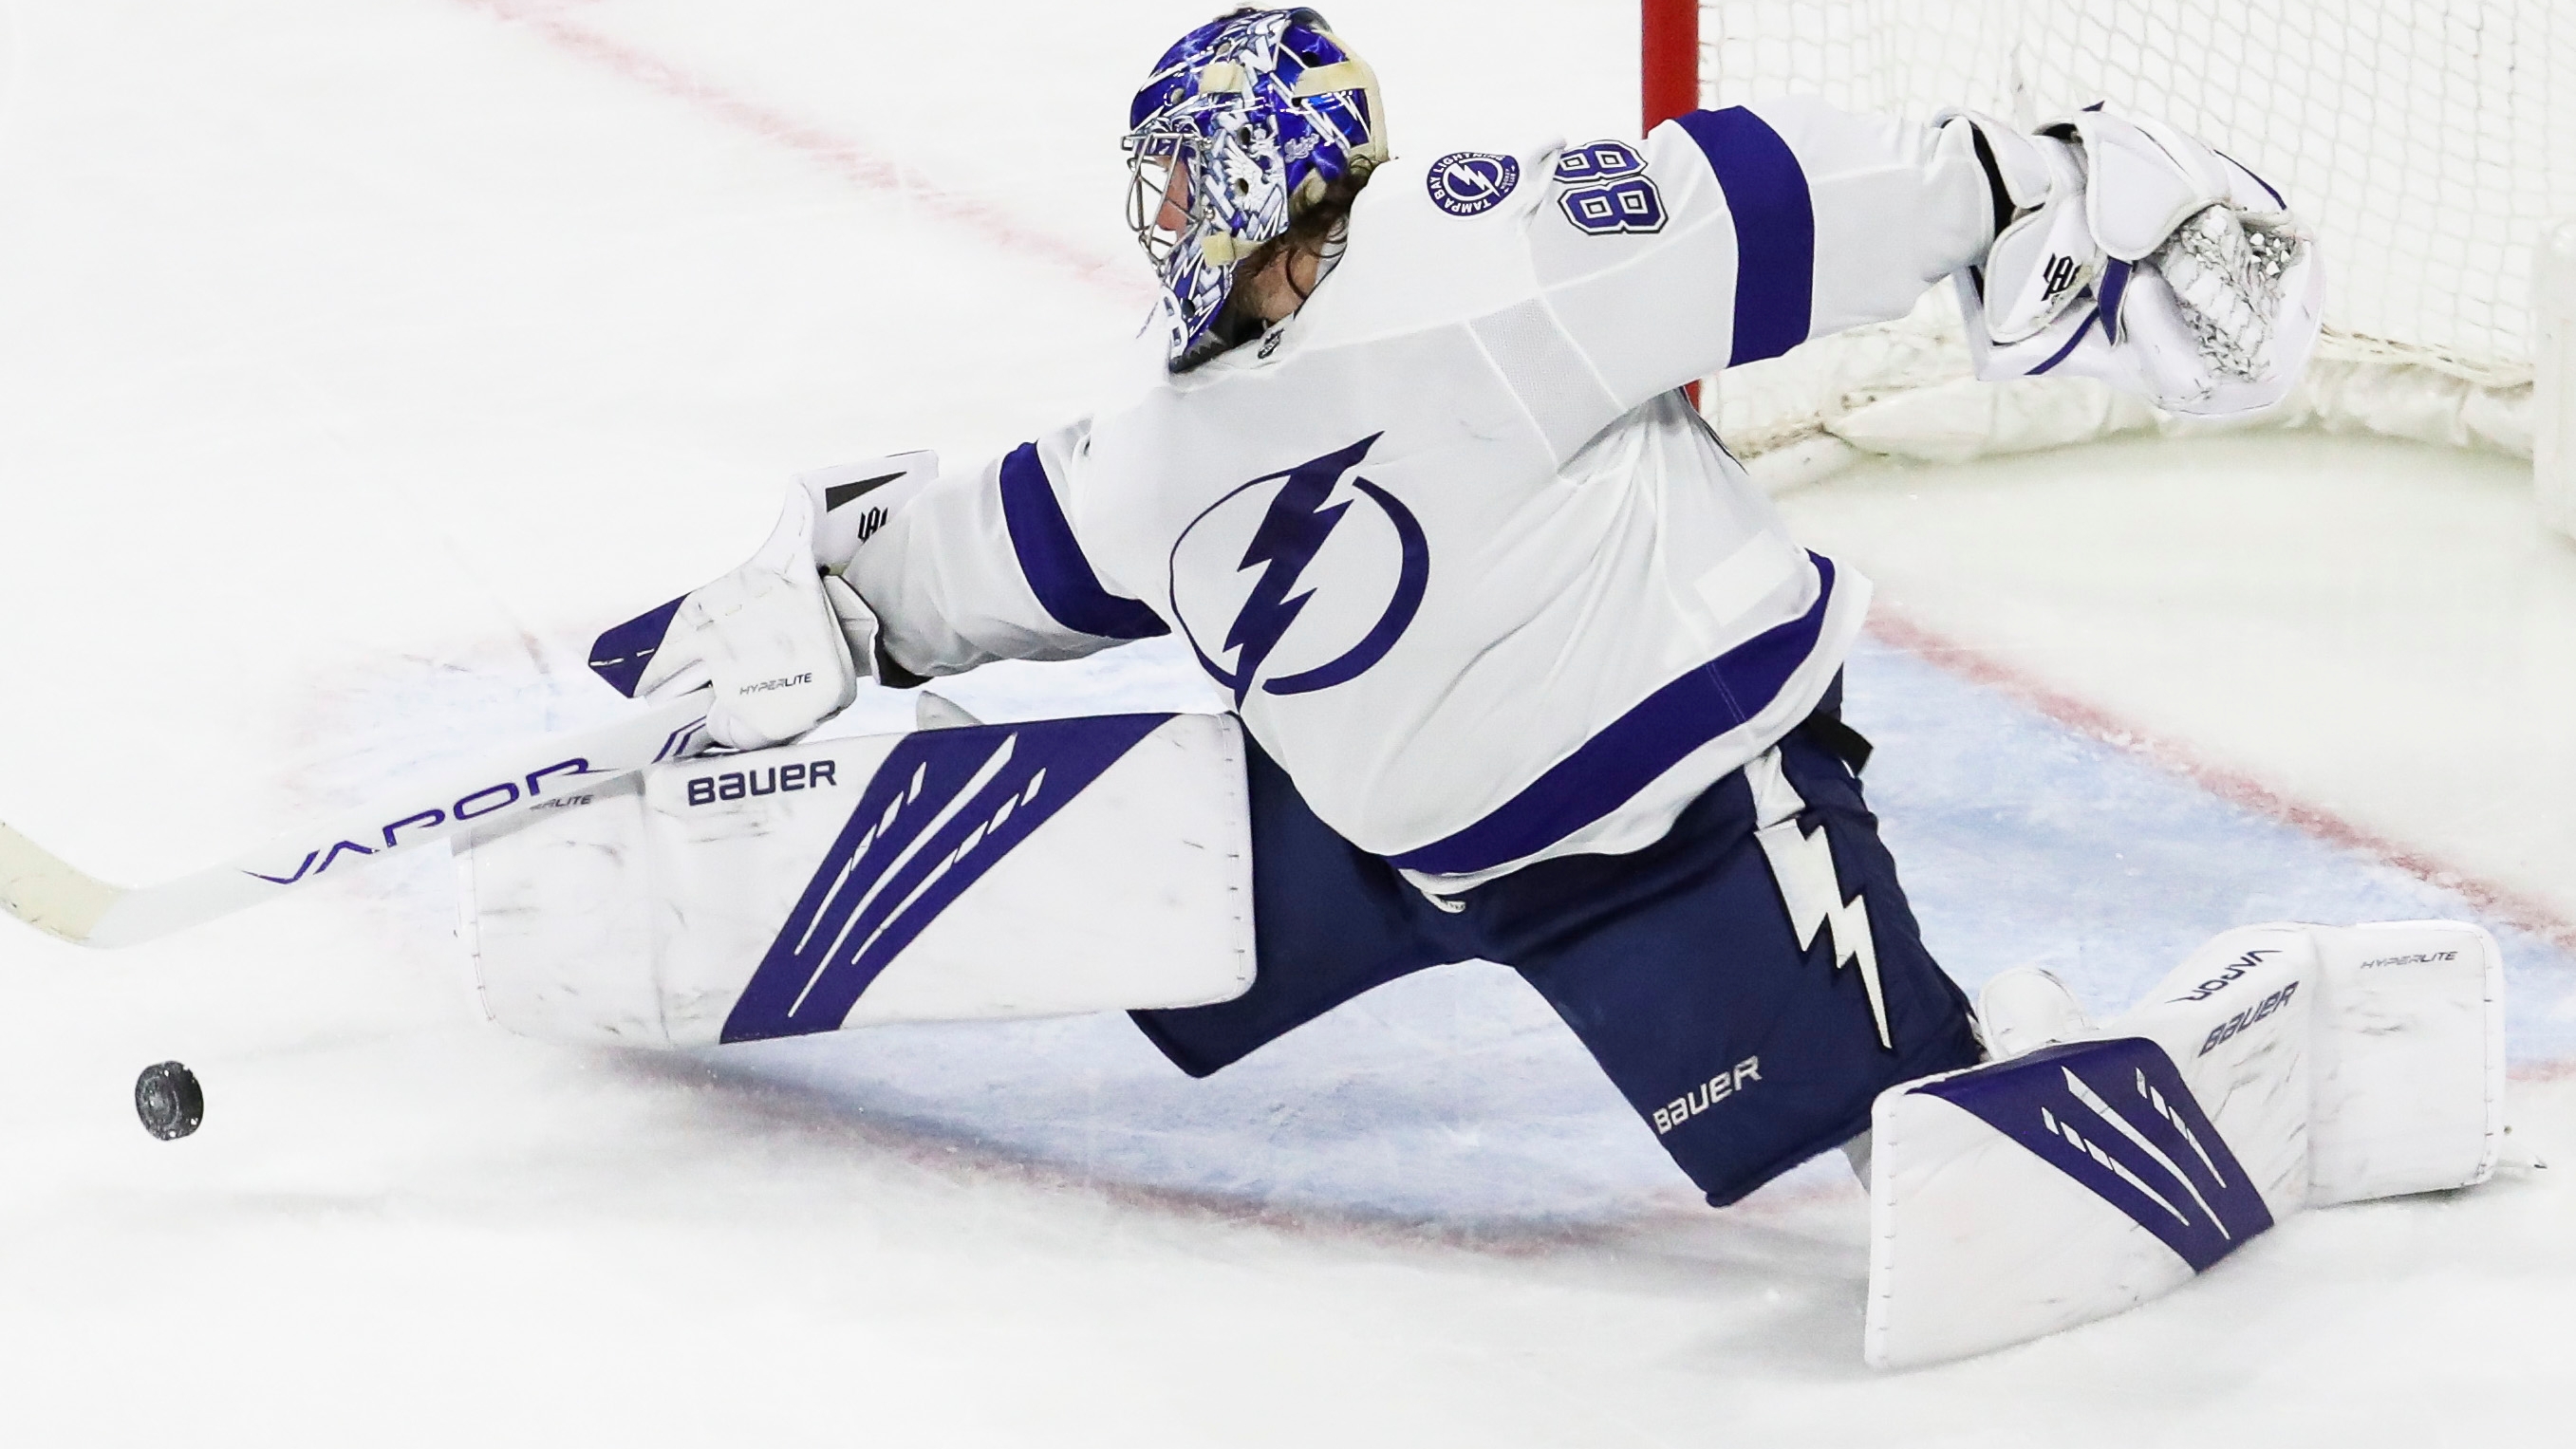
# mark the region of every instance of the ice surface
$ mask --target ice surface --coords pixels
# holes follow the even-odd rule
[[[440,863],[401,861],[310,898],[114,956],[0,932],[0,1382],[10,1443],[1363,1444],[2429,1442],[2525,1434],[2557,1419],[2576,1325],[2576,1255],[2560,1172],[2299,1219],[2151,1309],[1988,1360],[1884,1379],[1858,1365],[1862,1202],[1836,1163],[1817,1163],[1723,1214],[1702,1208],[1529,992],[1498,967],[1427,972],[1202,1083],[1170,1073],[1120,1020],[892,1030],[666,1058],[562,1050],[483,1026],[463,988]],[[0,538],[0,816],[101,875],[157,879],[488,740],[605,717],[622,706],[579,668],[591,632],[736,563],[763,535],[788,472],[908,446],[1003,446],[1072,411],[1137,315],[1112,147],[1125,84],[1206,3],[948,7],[649,2],[17,0],[0,103]],[[2550,1158],[2576,1153],[2567,746],[2576,550],[2535,530],[2517,469],[2392,445],[2289,438],[2096,448],[1962,469],[1866,471],[1787,500],[1797,527],[1880,580],[1891,630],[1853,664],[1852,716],[1882,747],[1868,780],[1934,947],[1964,979],[2040,960],[2108,1010],[2205,934],[2249,919],[2467,913],[2498,926],[2513,978],[2514,1119]],[[1633,6],[1335,6],[1389,81],[1403,146],[1492,145],[1629,124]],[[950,688],[990,717],[1209,703],[1181,653],[1154,643],[1078,665],[996,667]],[[207,1127],[162,1145],[132,1121],[133,1073],[175,1056],[205,1078]],[[901,697],[869,700],[847,728],[899,726]]]

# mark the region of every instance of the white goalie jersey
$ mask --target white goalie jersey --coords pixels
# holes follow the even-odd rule
[[[1799,102],[1683,116],[1647,138],[1390,162],[1359,197],[1339,262],[1294,317],[1190,373],[1148,375],[1092,416],[977,468],[947,472],[858,549],[843,574],[882,621],[884,653],[910,672],[940,677],[1000,658],[1068,659],[1149,635],[1178,634],[1325,823],[1435,892],[1460,889],[1555,855],[1638,850],[1663,834],[1686,803],[1791,730],[1824,696],[1863,620],[1867,581],[1794,543],[1775,511],[1677,391],[1683,383],[1842,328],[1904,314],[1933,281],[1981,259],[1995,232],[1992,193],[1965,124],[1938,130]]]

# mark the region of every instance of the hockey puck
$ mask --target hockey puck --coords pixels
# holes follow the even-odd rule
[[[204,1099],[198,1079],[186,1066],[174,1060],[145,1068],[135,1082],[135,1108],[145,1128],[156,1138],[166,1141],[180,1139],[196,1131],[203,1119]]]

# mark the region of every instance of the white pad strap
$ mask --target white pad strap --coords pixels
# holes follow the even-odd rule
[[[2040,1048],[2092,1034],[2094,1027],[2062,980],[2045,969],[2027,966],[2007,969],[1989,980],[1979,991],[1974,1018],[1979,1038],[1991,1060],[2019,1057]]]

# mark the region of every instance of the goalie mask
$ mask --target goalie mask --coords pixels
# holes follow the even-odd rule
[[[1129,223],[1160,275],[1170,332],[1168,365],[1183,372],[1231,345],[1220,325],[1238,261],[1286,231],[1293,215],[1318,201],[1331,181],[1386,159],[1384,124],[1373,72],[1341,44],[1314,10],[1241,10],[1190,31],[1167,51],[1133,101],[1125,144],[1131,171]],[[1181,216],[1177,231],[1162,225],[1175,209]]]

